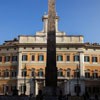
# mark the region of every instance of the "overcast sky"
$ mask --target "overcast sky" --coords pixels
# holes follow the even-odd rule
[[[37,31],[41,31],[43,28],[42,17],[44,14],[44,12],[47,12],[48,5],[48,0],[0,0],[0,44],[1,44],[6,40],[10,40],[14,38],[18,37],[18,35],[34,35]],[[66,32],[67,35],[83,35],[84,37],[85,42],[95,42],[100,43],[100,0],[56,0],[56,4],[57,14],[58,14],[60,18],[59,23],[59,30],[62,31]]]

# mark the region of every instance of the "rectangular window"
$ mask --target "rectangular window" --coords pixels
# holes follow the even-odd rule
[[[90,60],[89,56],[84,56],[84,60],[85,62],[89,62]]]
[[[80,59],[79,60],[79,55],[75,55],[74,57],[74,61],[79,61]]]
[[[27,61],[27,55],[22,55],[22,61]]]
[[[15,86],[11,86],[11,91],[13,91],[17,89],[17,87]]]
[[[6,56],[5,58],[5,62],[9,62],[10,60],[10,56]]]
[[[25,84],[21,84],[20,89],[21,93],[25,93],[23,92],[26,91],[26,85]]]
[[[70,61],[70,56],[68,54],[66,57],[66,61]]]
[[[4,77],[9,77],[9,72],[7,71],[4,72]]]
[[[58,55],[57,57],[57,61],[63,61],[63,56],[62,55]]]
[[[16,71],[12,71],[11,75],[12,77],[16,77],[17,76],[17,72]]]
[[[97,62],[97,57],[92,57],[92,62]]]
[[[44,56],[43,55],[39,55],[38,57],[38,61],[44,61]]]
[[[35,55],[30,56],[32,57],[31,60],[34,61],[35,61]]]
[[[12,61],[17,61],[17,56],[12,56]]]
[[[0,62],[2,62],[2,56],[0,56]]]

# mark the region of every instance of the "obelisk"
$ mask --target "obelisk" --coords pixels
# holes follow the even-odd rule
[[[55,0],[48,0],[48,25],[47,40],[47,59],[46,63],[45,78],[45,82],[46,86],[48,89],[48,91],[50,91],[54,94],[55,91],[56,93],[57,81],[57,74],[56,59],[56,30],[55,23],[56,15],[55,4]]]

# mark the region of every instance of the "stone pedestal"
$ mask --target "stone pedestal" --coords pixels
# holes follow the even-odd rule
[[[83,100],[85,99],[81,96],[72,96],[68,97],[68,100]]]
[[[59,90],[60,92],[59,88],[47,87],[46,86],[43,90],[43,94],[46,96],[55,96],[59,95]]]

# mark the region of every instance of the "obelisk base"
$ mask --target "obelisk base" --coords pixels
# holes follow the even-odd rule
[[[44,95],[47,96],[55,96],[59,95],[59,88],[58,87],[54,88],[56,87],[44,87],[43,92]]]

